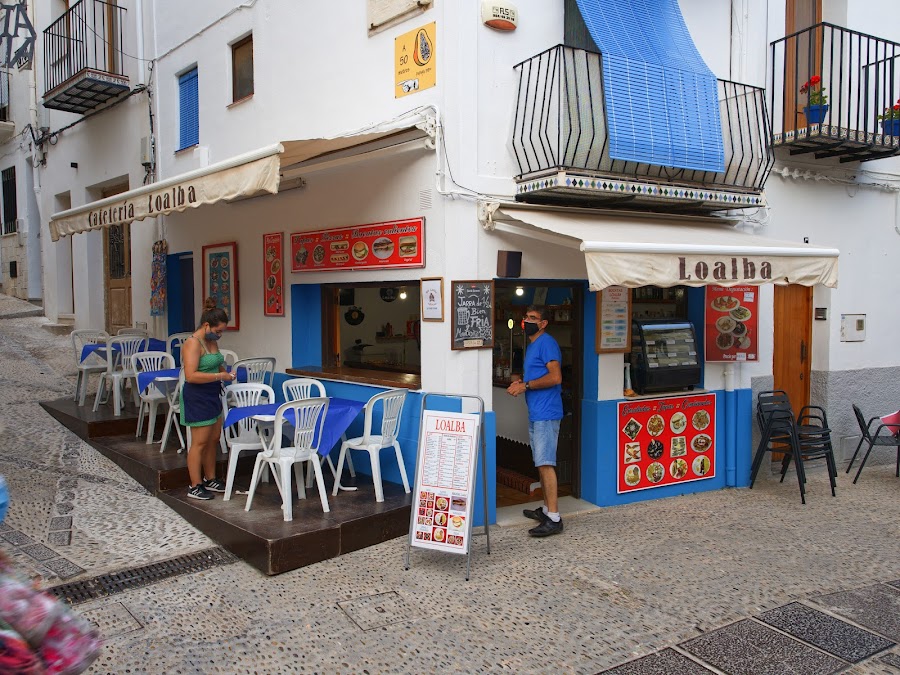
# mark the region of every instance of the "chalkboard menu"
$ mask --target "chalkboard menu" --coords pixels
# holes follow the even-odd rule
[[[451,338],[451,347],[455,350],[475,348],[492,348],[494,343],[493,325],[494,309],[494,281],[452,281],[451,295],[452,299],[451,318],[452,323]]]

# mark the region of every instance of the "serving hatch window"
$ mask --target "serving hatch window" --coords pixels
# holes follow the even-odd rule
[[[399,282],[324,286],[323,291],[323,305],[326,321],[323,335],[325,360],[331,362],[326,365],[401,373],[421,374],[420,323],[420,288],[418,279]]]

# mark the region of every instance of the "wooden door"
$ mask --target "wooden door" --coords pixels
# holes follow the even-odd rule
[[[806,126],[807,122],[803,112],[804,98],[799,92],[799,88],[814,74],[820,74],[817,70],[822,61],[822,49],[823,37],[821,28],[816,31],[807,33],[785,41],[785,97],[783,126],[785,132]],[[791,35],[822,22],[822,0],[786,0],[785,35]]]
[[[804,406],[809,405],[810,389],[812,318],[812,288],[798,285],[777,285],[775,289],[774,312],[774,355],[773,364],[774,388],[786,391],[789,397],[795,414]]]
[[[105,305],[106,315],[106,331],[113,335],[120,329],[132,326],[131,244],[130,237],[130,223],[109,226],[104,232]],[[123,184],[102,191],[102,199],[127,191],[129,185]]]

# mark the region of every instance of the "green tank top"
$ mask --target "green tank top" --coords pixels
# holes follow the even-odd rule
[[[200,356],[197,370],[203,373],[212,374],[218,372],[225,360],[223,355],[219,352],[215,353],[206,353]]]

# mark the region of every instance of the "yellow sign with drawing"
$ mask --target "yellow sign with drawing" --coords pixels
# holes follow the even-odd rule
[[[400,98],[435,86],[436,80],[436,48],[435,44],[436,28],[437,23],[433,22],[395,38],[395,98]]]

